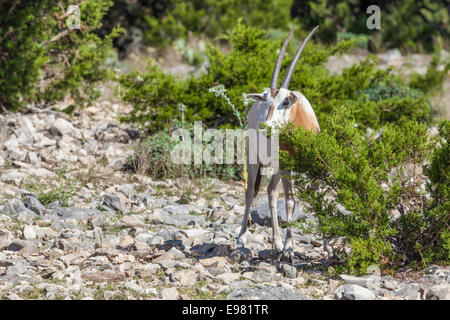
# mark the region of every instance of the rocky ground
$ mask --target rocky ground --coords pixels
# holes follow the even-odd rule
[[[268,225],[268,210],[262,191],[251,217],[254,223],[247,238],[246,249],[233,251],[244,211],[243,183],[228,183],[212,179],[193,181],[186,179],[158,181],[124,170],[139,136],[139,131],[118,121],[120,114],[127,111],[127,106],[101,100],[94,106],[81,110],[72,117],[53,109],[28,108],[23,114],[0,115],[0,299],[380,299],[450,299],[450,267],[432,266],[419,273],[408,270],[393,276],[381,275],[376,271],[364,277],[337,275],[329,265],[328,255],[319,237],[296,229],[294,235],[296,257],[293,262],[280,260],[271,249],[271,229]],[[300,208],[295,216],[314,223],[315,218]],[[279,211],[284,212],[281,200]]]

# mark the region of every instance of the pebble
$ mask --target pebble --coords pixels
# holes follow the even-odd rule
[[[425,300],[450,300],[450,285],[448,284],[440,284],[429,287],[426,290]]]
[[[177,290],[177,289],[172,287],[173,288],[165,288],[161,290],[160,295],[162,299],[167,300],[177,300],[181,297],[180,296]]]
[[[8,230],[2,229],[0,229],[0,250],[8,246],[11,242],[13,238],[11,234]]]
[[[375,300],[376,298],[375,294],[371,291],[368,289],[355,284],[348,284],[343,286],[342,286],[337,289],[338,292],[342,292],[343,298],[347,300]]]
[[[284,275],[289,278],[296,278],[297,274],[297,270],[294,266],[287,264],[283,264],[282,266],[282,270]]]
[[[35,230],[32,226],[28,226],[28,225],[24,227],[23,231],[23,235],[24,239],[29,240],[37,239],[36,238],[37,236]]]
[[[239,248],[237,249],[231,253],[230,259],[234,262],[238,262],[239,263],[243,261],[247,261],[251,258],[252,254],[252,252],[247,248]]]

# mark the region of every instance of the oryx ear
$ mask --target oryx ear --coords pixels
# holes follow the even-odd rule
[[[257,93],[252,93],[250,94],[246,94],[246,96],[249,100],[250,99],[257,101],[266,101],[266,94],[264,93],[255,94]]]

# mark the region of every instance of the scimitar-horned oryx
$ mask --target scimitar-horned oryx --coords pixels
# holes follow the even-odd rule
[[[297,62],[305,46],[319,26],[317,26],[310,33],[297,51],[288,69],[280,88],[277,89],[278,78],[284,54],[294,30],[290,32],[283,44],[278,56],[274,69],[269,89],[260,94],[248,94],[247,97],[256,100],[249,111],[247,129],[257,130],[261,128],[261,123],[265,123],[269,126],[275,126],[291,121],[298,127],[303,127],[311,131],[319,132],[320,128],[314,112],[308,100],[300,92],[289,90],[289,85]],[[267,189],[271,216],[273,234],[272,243],[275,250],[289,251],[292,255],[293,245],[291,231],[289,226],[291,221],[294,207],[289,176],[289,172],[276,169],[274,174],[270,176],[270,181]],[[258,146],[267,144],[270,151],[270,139],[263,135],[258,134],[258,138],[252,140],[247,137],[246,144],[248,177],[247,178],[247,188],[245,194],[245,211],[241,229],[237,241],[237,247],[244,247],[248,220],[252,203],[260,187],[262,163],[258,150]],[[281,240],[277,214],[277,203],[278,195],[276,188],[281,178],[286,202],[286,213],[288,221],[288,227],[284,247]],[[253,163],[248,160],[257,159]],[[261,144],[260,139],[266,140]]]

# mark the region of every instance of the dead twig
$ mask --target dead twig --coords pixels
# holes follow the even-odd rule
[[[56,35],[51,39],[46,41],[41,45],[43,46],[47,46],[51,43],[56,41],[63,37],[67,36],[70,32],[71,30],[68,29],[61,32]]]
[[[62,55],[64,61],[68,67],[69,68],[71,68],[71,65],[67,57],[63,52]]]
[[[0,43],[4,41],[7,37],[8,36],[16,30],[12,29],[8,31],[7,31],[0,40]]]
[[[14,1],[12,5],[8,11],[7,16],[6,14],[5,21],[8,18],[18,4],[19,4],[20,0],[15,0],[17,1]]]

